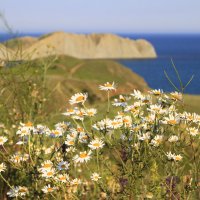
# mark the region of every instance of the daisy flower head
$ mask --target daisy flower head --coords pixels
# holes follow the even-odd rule
[[[176,100],[181,101],[182,101],[182,97],[183,98],[181,93],[177,92],[171,92],[170,94],[170,98],[175,101],[178,101]]]
[[[174,142],[177,142],[179,140],[178,136],[174,135],[173,135],[167,140],[172,143]]]
[[[181,161],[183,157],[179,154],[180,155],[175,155],[174,158],[175,161]]]
[[[67,174],[59,174],[55,179],[55,180],[60,182],[65,183],[69,181],[69,175]]]
[[[4,145],[4,143],[8,140],[7,137],[1,136],[0,137],[0,145]]]
[[[132,94],[130,95],[132,96],[136,99],[141,100],[145,99],[145,96],[138,90],[134,90]]]
[[[75,108],[67,109],[66,112],[62,113],[63,115],[68,116],[74,115],[78,109],[76,106]]]
[[[152,141],[151,140],[151,144],[155,147],[157,147],[162,143],[163,139],[163,136],[161,135],[156,135]]]
[[[112,83],[107,82],[105,83],[104,84],[99,86],[100,91],[101,90],[108,91],[116,90],[116,86],[114,82]]]
[[[49,160],[47,160],[43,162],[40,169],[38,170],[41,171],[48,171],[53,167],[53,163]]]
[[[155,105],[150,105],[150,108],[146,109],[153,113],[160,114],[164,114],[165,112],[165,111],[162,107],[162,106],[158,104],[153,104]]]
[[[43,134],[50,135],[50,129],[47,127],[40,124],[39,124],[33,129],[33,133],[36,134]]]
[[[100,178],[101,180],[101,178],[99,174],[95,172],[95,174],[94,172],[91,176],[91,180],[95,181],[96,183]]]
[[[122,118],[117,119],[111,120],[109,128],[116,129],[117,129],[123,126],[123,123]]]
[[[54,138],[59,137],[61,137],[63,134],[63,129],[54,129],[56,130],[52,130],[50,134],[50,136]]]
[[[81,163],[89,161],[91,158],[91,153],[93,152],[89,151],[90,152],[82,151],[84,152],[80,152],[77,156],[76,154],[73,159],[75,163]]]
[[[154,95],[157,96],[161,96],[159,95],[163,94],[163,90],[158,89],[154,89],[154,90],[149,91],[149,93]]]
[[[177,155],[170,152],[167,152],[166,155],[168,159],[168,160],[175,161],[181,161],[183,157],[179,154]]]
[[[111,122],[113,121],[108,118],[105,119],[104,119],[100,121],[99,121],[91,127],[95,128],[93,129],[100,130],[106,130],[110,128],[111,126]]]
[[[74,146],[75,144],[75,140],[73,139],[67,139],[65,142],[66,145],[69,146]]]
[[[83,121],[85,116],[87,115],[86,111],[83,109],[79,109],[77,110],[76,110],[75,114],[71,117],[74,119],[75,119]]]
[[[97,111],[96,109],[92,108],[88,109],[86,111],[87,116],[92,117],[96,115]]]
[[[84,104],[88,96],[88,94],[86,93],[78,93],[74,95],[73,95],[69,101],[69,102],[71,105],[80,103],[83,104]]]
[[[189,134],[189,135],[193,136],[197,136],[199,134],[199,130],[197,128],[193,127],[189,128],[187,130]]]
[[[13,154],[10,159],[10,161],[16,163],[20,163],[23,159],[22,155],[18,153],[14,154]]]
[[[145,132],[147,133],[139,134],[138,135],[138,139],[141,141],[148,141],[150,139],[151,133],[149,132]]]
[[[3,163],[1,163],[0,166],[0,173],[5,171],[6,169],[6,165]]]
[[[103,141],[97,138],[97,139],[92,140],[88,146],[93,150],[95,150],[103,148],[104,144],[105,145]]]
[[[70,124],[69,122],[60,122],[56,124],[55,127],[57,129],[65,131],[69,128]]]
[[[47,171],[42,171],[42,175],[41,176],[47,179],[49,178],[53,178],[56,172],[55,173],[55,169],[52,168]]]
[[[123,124],[126,128],[129,127],[129,129],[132,125],[132,120],[131,116],[123,116],[122,119]]]
[[[79,138],[79,142],[83,143],[87,143],[87,142],[89,138],[89,136],[85,133],[80,133],[78,140]]]
[[[21,127],[17,130],[16,134],[21,136],[22,137],[29,135],[30,135],[30,134],[31,131],[29,127],[23,126],[25,127]]]
[[[50,193],[54,192],[57,188],[56,187],[52,187],[49,183],[48,185],[43,187],[42,191],[46,194],[46,193]]]
[[[21,186],[15,186],[17,187],[12,187],[8,193],[7,191],[7,195],[10,197],[22,197],[27,195],[28,194],[28,190],[27,187]]]
[[[57,167],[59,171],[60,170],[65,170],[69,169],[70,163],[69,163],[66,161],[63,161],[59,162]]]
[[[76,186],[81,184],[81,180],[77,178],[73,179],[70,183],[72,186]]]
[[[178,124],[180,121],[180,117],[178,115],[174,115],[176,116],[170,114],[169,117],[165,117],[163,121],[162,120],[163,124],[167,124],[172,126]]]

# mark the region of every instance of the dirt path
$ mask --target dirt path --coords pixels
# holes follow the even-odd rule
[[[71,78],[75,72],[79,69],[81,68],[84,63],[80,63],[82,64],[79,64],[75,66],[70,70],[69,75]]]

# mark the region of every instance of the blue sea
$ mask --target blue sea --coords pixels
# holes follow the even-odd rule
[[[162,88],[165,92],[174,91],[174,89],[165,76],[164,70],[179,89],[180,86],[175,72],[172,65],[171,60],[172,59],[179,73],[181,78],[184,85],[189,81],[192,75],[195,75],[192,81],[185,90],[184,92],[190,94],[200,94],[200,35],[190,34],[119,34],[120,36],[129,38],[134,39],[139,39],[143,38],[146,39],[152,43],[157,53],[158,57],[157,59],[137,60],[127,59],[129,60],[117,60],[121,63],[129,68],[136,73],[142,76],[151,88],[157,89]],[[8,39],[13,38],[13,35],[4,34],[0,34],[0,42],[4,41]],[[37,37],[43,34],[41,33],[26,33],[15,35],[18,36],[23,36],[27,35]]]
[[[134,39],[144,38],[151,42],[155,48],[158,57],[157,59],[139,60],[131,60],[133,59],[125,60],[119,60],[119,62],[128,67],[133,71],[143,77],[151,88],[158,89],[160,88],[167,92],[174,91],[174,87],[168,81],[164,72],[165,71],[170,78],[177,87],[180,88],[180,85],[171,61],[172,59],[180,75],[183,85],[186,85],[190,79],[194,74],[194,78],[185,90],[184,93],[193,94],[200,94],[200,35],[196,35],[192,34],[188,35],[180,34],[173,35],[167,34],[169,35],[159,34],[161,35],[154,34],[126,35],[123,34],[122,36]]]

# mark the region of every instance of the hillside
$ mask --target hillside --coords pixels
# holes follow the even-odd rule
[[[127,38],[123,38],[113,34],[90,34],[86,35],[82,34],[73,34],[61,32],[57,32],[45,35],[44,35],[38,39],[30,37],[18,38],[19,39],[10,40],[6,42],[7,46],[15,50],[16,55],[20,45],[22,48],[23,52],[18,55],[18,59],[21,60],[33,59],[55,55],[66,55],[71,56],[76,58],[85,59],[122,58],[135,58],[139,59],[150,58],[156,58],[156,53],[154,47],[147,41],[142,39],[138,40],[132,40]]]
[[[10,62],[10,69],[13,74],[17,83],[13,83],[14,93],[8,88],[11,86],[9,81],[6,90],[8,94],[6,95],[16,98],[12,95],[22,94],[23,99],[29,98],[25,91],[29,90],[27,83],[31,83],[36,82],[41,89],[44,80],[45,80],[45,93],[47,93],[48,99],[46,106],[47,113],[54,114],[58,112],[60,117],[60,112],[64,111],[69,98],[74,94],[80,92],[88,92],[89,94],[88,101],[90,104],[107,101],[107,96],[105,92],[98,89],[99,85],[108,81],[112,82],[113,80],[118,86],[117,92],[112,92],[110,96],[115,96],[119,94],[124,94],[129,93],[135,89],[138,89],[144,92],[148,90],[148,86],[145,81],[141,77],[122,65],[114,61],[102,59],[100,60],[84,60],[62,55],[64,56],[42,58],[31,61],[15,62]],[[37,82],[43,75],[45,66],[48,67],[47,73],[44,79],[42,78],[42,82]],[[11,77],[13,76],[8,75],[9,70],[5,68],[0,71],[4,78],[4,71],[7,77]],[[18,81],[22,75],[26,80],[22,81]],[[25,81],[25,85],[21,83]],[[10,97],[10,101],[12,102],[12,98]],[[10,80],[13,81],[13,78]]]
[[[148,86],[142,77],[134,73],[129,69],[123,66],[116,62],[109,60],[81,60],[70,57],[64,56],[59,56],[55,63],[49,68],[47,76],[47,84],[49,89],[54,91],[55,100],[59,98],[59,106],[66,105],[66,99],[75,93],[80,92],[87,92],[90,94],[89,98],[89,102],[92,103],[95,101],[103,101],[107,99],[107,95],[105,93],[98,90],[98,86],[103,83],[107,81],[115,81],[119,85],[117,91],[111,94],[113,95],[124,94],[128,93],[134,89],[138,89],[142,91],[147,91]],[[36,63],[44,62],[43,59],[35,60]],[[57,105],[57,101],[55,101]]]
[[[6,47],[11,49],[14,50],[24,50],[29,47],[36,43],[38,40],[38,38],[34,37],[27,36],[23,37],[19,37],[12,39],[9,40],[3,43]]]

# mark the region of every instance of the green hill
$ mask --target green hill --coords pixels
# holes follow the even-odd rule
[[[37,111],[41,105],[33,105],[33,99],[31,96],[37,97],[39,102],[42,101],[43,91],[47,100],[45,103],[45,110],[47,115],[59,113],[64,111],[71,95],[80,92],[88,92],[89,95],[88,100],[90,104],[100,102],[106,101],[107,97],[106,93],[98,89],[99,85],[108,81],[110,82],[114,82],[118,85],[117,90],[110,95],[114,96],[121,94],[131,93],[135,88],[143,92],[147,91],[149,88],[143,78],[131,71],[131,70],[116,62],[111,60],[83,60],[65,56],[59,56],[57,57],[52,57],[42,58],[31,61],[10,62],[5,65],[9,66],[1,70],[1,91],[5,91],[2,98],[6,99],[9,97],[6,103],[12,110],[16,103],[17,106],[16,110],[21,109],[25,113],[34,112],[29,108],[31,103]],[[38,90],[34,89],[36,83]]]

